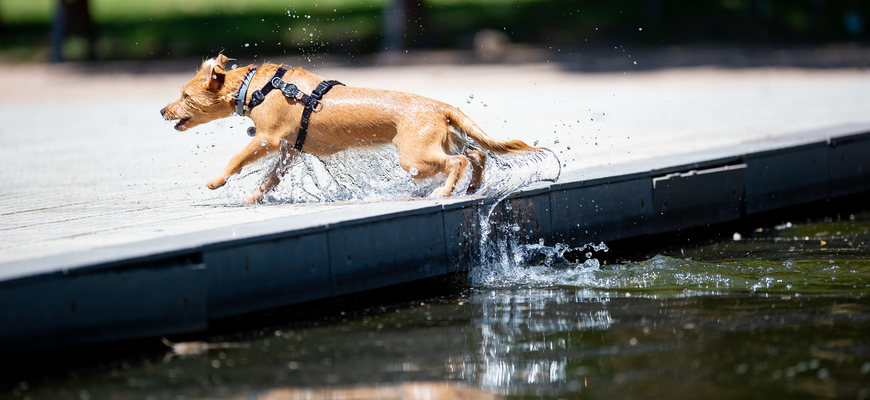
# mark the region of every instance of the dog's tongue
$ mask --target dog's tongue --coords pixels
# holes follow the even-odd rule
[[[179,120],[174,127],[176,130],[180,130],[183,126],[189,119],[190,118],[183,118]]]

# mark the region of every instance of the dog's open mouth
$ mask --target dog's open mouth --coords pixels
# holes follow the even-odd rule
[[[186,117],[182,118],[175,124],[174,129],[179,130],[179,131],[183,130],[185,125],[190,119],[190,117]]]

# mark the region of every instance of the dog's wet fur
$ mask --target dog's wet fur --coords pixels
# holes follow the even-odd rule
[[[418,180],[445,173],[446,182],[430,194],[434,197],[445,197],[450,195],[471,164],[472,175],[468,188],[470,194],[480,187],[487,158],[483,152],[466,145],[466,136],[483,149],[499,154],[546,150],[530,146],[519,140],[495,140],[486,135],[469,117],[453,106],[418,95],[393,91],[345,86],[334,86],[322,100],[322,109],[312,113],[303,150],[320,157],[325,157],[349,148],[386,143],[391,143],[398,148],[400,166]],[[304,104],[275,90],[268,94],[263,103],[246,113],[255,123],[256,134],[252,141],[233,157],[223,171],[205,185],[210,189],[216,189],[226,184],[228,177],[239,172],[245,166],[277,151],[284,162],[278,162],[258,189],[245,199],[246,204],[260,202],[266,193],[279,183],[285,167],[299,152],[288,143],[295,143]],[[194,78],[183,86],[181,98],[163,108],[160,114],[167,120],[176,121],[175,130],[184,131],[205,123],[232,115],[235,110],[235,96],[251,65],[226,71],[227,56],[220,54],[215,58],[204,61]],[[310,93],[324,78],[300,68],[289,69],[283,79],[294,84],[304,93]],[[267,63],[257,68],[245,100],[247,105],[253,91],[264,86],[281,65]]]

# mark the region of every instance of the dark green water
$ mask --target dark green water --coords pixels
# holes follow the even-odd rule
[[[368,399],[491,398],[653,398],[657,399],[810,398],[870,399],[870,214],[862,213],[835,222],[826,221],[765,227],[719,241],[675,247],[641,262],[601,266],[594,258],[575,264],[553,256],[566,249],[514,246],[516,250],[471,273],[477,283],[448,296],[421,299],[400,307],[350,313],[332,322],[323,321],[264,330],[247,341],[221,344],[195,354],[151,354],[127,360],[85,367],[23,381],[1,397],[79,399],[168,399],[195,398],[276,399],[364,398]]]

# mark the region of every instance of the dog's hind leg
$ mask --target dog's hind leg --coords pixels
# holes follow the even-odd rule
[[[417,163],[421,165],[431,166],[427,171],[419,173],[419,177],[423,178],[437,174],[439,172],[445,172],[447,175],[444,185],[436,189],[431,193],[430,197],[447,197],[451,195],[456,185],[462,178],[469,164],[469,159],[463,155],[448,156],[444,155],[444,159],[437,162],[429,162]],[[438,164],[441,168],[430,168]]]
[[[464,153],[466,157],[470,160],[472,168],[472,176],[467,191],[468,194],[473,194],[482,187],[483,175],[487,159],[486,155],[479,151],[475,150],[466,150]]]
[[[456,185],[462,178],[469,165],[469,158],[464,155],[448,155],[443,139],[447,126],[434,123],[421,126],[419,124],[407,126],[399,126],[399,134],[392,140],[399,152],[399,159],[401,167],[415,179],[423,179],[434,176],[442,172],[447,174],[445,183],[430,194],[431,197],[447,197],[451,195]]]

